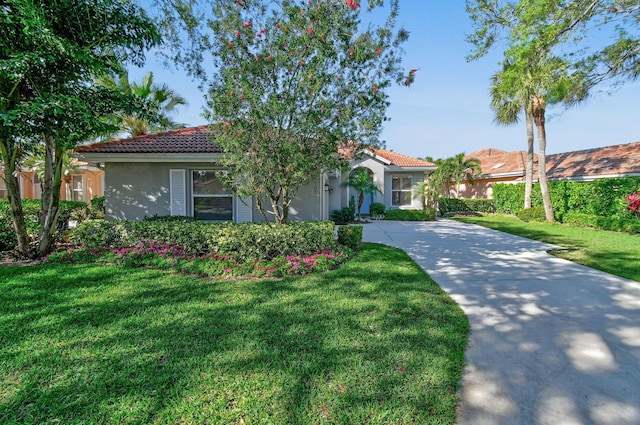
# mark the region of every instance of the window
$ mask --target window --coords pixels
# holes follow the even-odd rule
[[[73,201],[77,201],[84,202],[85,200],[84,187],[85,187],[84,182],[84,175],[76,174],[71,176],[71,196]]]
[[[413,182],[412,176],[398,176],[394,175],[392,178],[392,206],[403,206],[412,204],[412,190]]]
[[[217,177],[217,172],[212,170],[198,170],[192,172],[193,216],[200,220],[215,221],[232,221],[233,217],[233,200],[232,196],[229,192],[225,191]]]

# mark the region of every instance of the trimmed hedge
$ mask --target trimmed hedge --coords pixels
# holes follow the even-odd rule
[[[385,212],[385,220],[402,221],[431,221],[435,220],[435,210],[430,208],[425,209],[427,210],[410,210],[390,209]]]
[[[354,251],[358,250],[362,242],[363,226],[360,225],[356,226],[340,226],[338,229],[338,243]]]
[[[386,208],[384,204],[379,202],[374,202],[370,204],[369,209],[369,215],[372,217],[384,215]]]
[[[438,200],[438,209],[441,215],[453,212],[468,212],[491,213],[496,213],[496,207],[493,199],[474,199],[452,198],[443,198]]]
[[[549,190],[556,217],[559,221],[564,221],[563,216],[568,213],[579,213],[606,217],[631,218],[633,214],[628,211],[625,199],[630,194],[640,190],[640,177],[626,177],[611,179],[601,179],[590,182],[574,182],[562,181],[549,183]],[[515,215],[523,208],[525,183],[513,184],[501,184],[493,185],[493,195],[497,212]],[[539,206],[543,205],[539,184],[534,184],[532,192],[532,206]]]
[[[194,254],[213,253],[224,256],[231,255],[240,262],[249,259],[268,260],[281,256],[292,255],[311,255],[321,251],[335,247],[334,223],[329,221],[313,222],[294,222],[279,226],[273,227],[263,223],[211,223],[195,221],[184,217],[180,219],[154,219],[135,222],[95,220],[83,222],[71,232],[71,241],[77,245],[91,248],[114,249],[133,246],[143,243],[153,241],[180,245],[185,250]]]
[[[331,215],[331,219],[335,224],[340,225],[345,225],[355,220],[355,209],[351,207],[344,207],[341,209],[332,211]]]
[[[15,248],[16,242],[9,202],[8,199],[0,199],[0,251],[10,250]],[[85,202],[60,201],[60,209],[58,221],[58,233],[55,238],[60,238],[63,231],[68,229],[68,221],[71,219],[78,219],[89,216],[88,207]],[[41,201],[36,199],[22,199],[23,211],[27,233],[31,235],[37,235],[40,228],[40,217]]]
[[[518,211],[517,216],[520,220],[527,222],[542,222],[546,221],[546,214],[545,210],[543,206],[537,206],[527,209],[522,209]]]
[[[575,227],[590,227],[603,230],[617,231],[631,233],[640,233],[640,220],[634,219],[624,219],[608,217],[604,217],[595,215],[580,213],[567,213],[564,217],[564,223]]]

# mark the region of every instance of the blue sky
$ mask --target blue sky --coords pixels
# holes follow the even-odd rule
[[[388,149],[411,156],[442,158],[490,147],[506,150],[523,150],[527,147],[524,123],[509,127],[495,126],[489,104],[489,88],[491,75],[500,68],[501,51],[468,64],[465,58],[472,46],[465,41],[465,35],[471,32],[471,23],[465,11],[465,2],[461,0],[400,0],[400,16],[397,22],[410,32],[410,40],[404,45],[406,69],[417,68],[416,81],[411,87],[394,87],[389,91],[391,104],[387,114],[391,119],[385,126],[382,137]],[[547,154],[640,141],[640,81],[626,83],[610,95],[606,86],[598,87],[586,102],[569,110],[548,110],[547,121]],[[189,107],[183,107],[175,117],[177,121],[192,125],[206,124],[200,114],[205,101],[197,87],[184,73],[164,68],[160,59],[150,56],[144,69],[131,69],[131,79],[138,79],[145,71],[153,70],[157,83],[165,83],[189,100]]]

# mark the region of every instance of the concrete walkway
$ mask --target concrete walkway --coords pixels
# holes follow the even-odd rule
[[[460,393],[458,425],[505,424],[521,425],[532,424],[567,425],[582,424],[615,425],[640,425],[640,283],[620,278],[554,257],[545,252],[554,246],[451,220],[420,223],[379,221],[364,225],[364,240],[394,246],[404,250],[460,304],[470,320],[472,329]]]

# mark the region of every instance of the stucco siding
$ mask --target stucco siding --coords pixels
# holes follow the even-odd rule
[[[211,163],[114,163],[106,163],[105,184],[105,206],[106,218],[112,220],[140,220],[147,216],[158,215],[162,216],[171,214],[170,201],[170,181],[169,170],[174,169],[187,169],[186,199],[186,215],[193,215],[191,180],[190,175],[192,170],[205,170],[220,169]],[[321,203],[324,189],[320,175],[316,180],[300,189],[290,208],[290,220],[319,220],[324,218]],[[253,222],[265,221],[258,211],[253,211]],[[238,200],[234,199],[233,208],[237,208]]]

